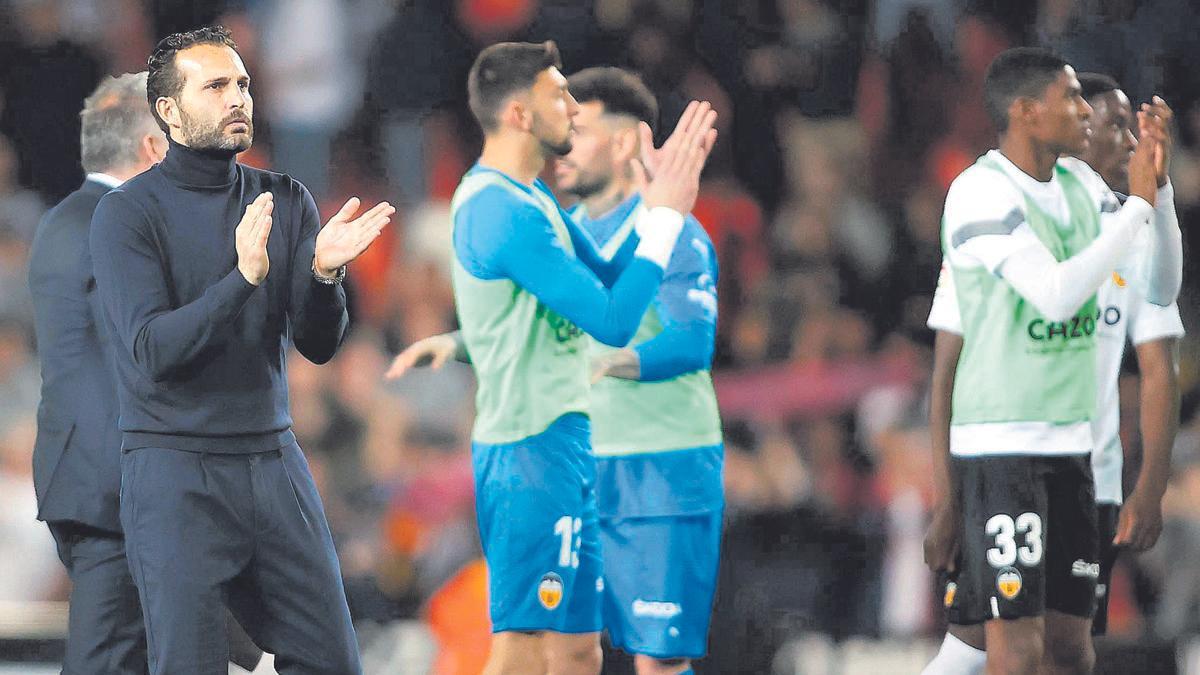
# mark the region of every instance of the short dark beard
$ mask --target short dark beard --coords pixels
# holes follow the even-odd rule
[[[573,143],[569,136],[566,140],[556,144],[544,139],[539,138],[539,142],[544,156],[548,158],[551,157],[563,157],[570,153],[573,148]]]
[[[573,143],[571,137],[570,128],[563,140],[559,142],[555,142],[540,135],[537,133],[546,126],[543,122],[541,116],[535,112],[531,133],[536,137],[539,142],[542,153],[545,158],[558,157],[563,157],[570,153],[573,147]]]
[[[195,150],[233,154],[243,152],[252,146],[254,130],[252,119],[246,114],[233,114],[218,122],[214,127],[204,128],[191,117],[184,113],[181,107],[180,114],[182,124],[180,133],[185,145]],[[224,134],[224,128],[233,121],[241,121],[247,125],[247,131],[244,135],[232,136]]]
[[[584,178],[581,171],[577,173],[578,179],[575,185],[564,190],[582,200],[585,200],[607,189],[611,181],[606,182],[598,179],[589,181]]]

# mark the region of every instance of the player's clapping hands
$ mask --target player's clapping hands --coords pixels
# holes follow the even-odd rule
[[[1151,103],[1143,103],[1140,108],[1139,115],[1139,127],[1144,116],[1147,127],[1142,132],[1150,131],[1158,144],[1155,155],[1155,167],[1158,187],[1163,187],[1167,184],[1169,168],[1170,153],[1172,145],[1171,125],[1174,113],[1164,99],[1158,96],[1154,96]]]
[[[1158,183],[1158,163],[1162,155],[1161,148],[1163,137],[1163,128],[1161,120],[1144,111],[1139,111],[1137,115],[1139,143],[1129,163],[1129,185],[1130,195],[1140,197],[1153,206],[1156,202]]]
[[[390,221],[390,216],[395,213],[395,208],[387,202],[382,202],[355,218],[361,203],[357,197],[352,197],[343,206],[326,224],[317,235],[315,245],[314,271],[324,277],[333,277],[339,268],[360,256],[380,234],[382,230]]]
[[[693,102],[688,105],[671,135],[661,148],[654,148],[650,126],[642,122],[639,127],[641,159],[631,161],[635,182],[647,207],[666,206],[682,214],[690,212],[698,195],[700,174],[716,140],[717,132],[714,126],[717,115],[708,102]]]

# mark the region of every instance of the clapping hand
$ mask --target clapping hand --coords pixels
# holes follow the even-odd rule
[[[247,282],[255,286],[260,285],[269,272],[269,259],[266,246],[272,228],[273,196],[269,191],[258,195],[252,203],[247,206],[243,216],[235,230],[235,246],[238,258],[237,267]]]
[[[1145,118],[1146,128],[1142,129],[1143,133],[1150,132],[1158,143],[1154,161],[1158,187],[1162,188],[1167,184],[1170,160],[1170,153],[1173,142],[1171,131],[1171,125],[1174,113],[1164,99],[1158,96],[1154,96],[1151,103],[1142,103],[1139,113],[1139,124]]]
[[[361,203],[357,197],[352,197],[343,206],[325,225],[317,235],[315,245],[314,270],[318,275],[329,278],[334,277],[338,269],[360,256],[380,234],[396,209],[386,201],[380,203],[355,218]]]
[[[717,115],[708,102],[693,102],[688,105],[671,135],[661,148],[654,148],[650,126],[642,122],[639,127],[640,141],[640,158],[631,161],[635,185],[641,194],[647,207],[665,206],[683,214],[690,212],[698,195],[700,174],[716,140],[717,132],[714,126]]]

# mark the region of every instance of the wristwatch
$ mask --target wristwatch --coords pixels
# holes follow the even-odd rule
[[[344,265],[337,269],[333,277],[325,277],[317,273],[315,265],[315,257],[314,255],[312,266],[312,274],[314,279],[321,284],[330,285],[339,285],[345,280],[347,267]]]

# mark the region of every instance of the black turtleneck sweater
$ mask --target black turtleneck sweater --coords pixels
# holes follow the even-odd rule
[[[237,164],[233,155],[200,152],[172,142],[164,161],[106,194],[93,215],[90,242],[98,291],[114,334],[123,449],[150,447],[229,453],[268,451],[292,443],[285,360],[290,339],[311,362],[323,363],[332,358],[343,337],[348,320],[344,290],[315,281],[312,271],[315,238],[320,226],[318,211],[308,189],[290,177]],[[238,271],[234,235],[247,206],[264,190],[274,193],[273,225],[268,242],[269,274],[257,288]]]

